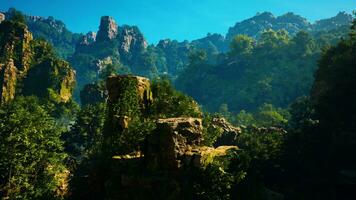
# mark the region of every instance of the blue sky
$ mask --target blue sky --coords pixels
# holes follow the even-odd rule
[[[242,20],[253,16],[258,12],[269,11],[276,15],[280,15],[290,11],[303,16],[312,21],[333,16],[340,11],[346,11],[350,13],[356,9],[356,0],[0,0],[0,10],[5,11],[9,8],[13,7],[24,12],[25,14],[43,16],[52,16],[63,21],[71,31],[85,33],[89,31],[97,31],[99,24],[100,16],[107,15],[113,16],[119,25],[126,24],[139,26],[149,43],[155,43],[161,39],[169,38],[181,41],[185,39],[191,40],[203,37],[208,33],[220,33],[225,35],[229,27]]]

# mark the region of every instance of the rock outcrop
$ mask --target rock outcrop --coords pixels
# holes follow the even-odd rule
[[[17,79],[17,70],[14,64],[14,60],[10,58],[3,63],[4,64],[0,63],[0,79],[1,83],[0,94],[1,100],[0,98],[0,103],[5,103],[10,101],[15,98],[15,94]]]
[[[28,72],[26,77],[23,82],[22,94],[27,95],[33,95],[45,98],[49,97],[53,100],[58,103],[66,103],[71,99],[75,83],[75,73],[72,69],[68,62],[61,60],[53,58],[49,58],[38,64],[33,66]],[[41,77],[40,79],[37,77]]]
[[[80,45],[86,45],[86,46],[91,44],[95,42],[96,40],[96,36],[97,36],[96,32],[91,32],[91,31],[89,32],[85,35],[83,36],[79,42]]]
[[[0,23],[5,20],[5,14],[4,14],[0,12]]]
[[[144,153],[146,161],[148,167],[156,170],[160,169],[167,170],[176,170],[182,167],[184,163],[184,158],[187,152],[192,152],[192,149],[200,145],[202,137],[202,123],[201,119],[193,118],[171,118],[167,119],[162,119],[158,120],[157,124],[157,128],[155,132],[147,140],[147,148]]]
[[[75,83],[75,73],[68,63],[55,57],[49,44],[45,42],[33,40],[32,35],[28,30],[27,26],[23,23],[9,20],[0,24],[0,30],[1,34],[0,41],[0,55],[4,55],[0,59],[0,103],[5,103],[11,101],[17,94],[26,95],[35,95],[39,97],[53,97],[58,102],[67,102],[71,99],[72,93]]]
[[[105,16],[101,17],[101,20],[98,33],[97,34],[96,40],[100,42],[103,41],[109,41],[115,38],[117,38],[116,37],[118,33],[118,26],[113,18],[108,16]]]
[[[0,60],[0,96],[1,98],[0,103],[4,103],[9,101],[13,99],[15,95],[16,86],[18,81],[22,80],[25,75],[30,67],[30,63],[32,59],[32,53],[30,43],[32,40],[32,34],[30,33],[25,25],[8,21],[0,24],[0,29],[2,36],[0,39],[0,55],[4,55]]]
[[[145,40],[143,35],[138,28],[139,27],[133,26],[123,26],[121,29],[119,37],[120,45],[120,52],[124,54],[132,54],[136,52],[140,52],[146,49],[148,45],[146,40]]]
[[[143,110],[149,107],[153,100],[152,97],[152,93],[150,89],[150,82],[148,78],[143,77],[128,75],[117,75],[113,76],[110,76],[107,80],[108,100],[108,104],[114,104],[121,101],[123,97],[122,95],[125,91],[130,90],[130,86],[125,83],[132,82],[135,86],[135,88],[139,97],[140,105]]]
[[[111,147],[106,151],[111,151],[116,145],[112,143],[119,137],[120,137],[123,131],[128,128],[130,121],[138,118],[139,117],[144,117],[149,110],[150,106],[152,103],[152,95],[150,87],[150,81],[146,78],[137,76],[125,75],[117,75],[108,77],[106,84],[106,88],[108,92],[107,106],[108,110],[107,114],[106,125],[107,130],[104,135],[104,139],[107,147]]]
[[[222,129],[223,133],[219,136],[214,144],[215,147],[222,145],[234,145],[237,138],[241,132],[242,131],[240,127],[235,127],[228,122],[225,118],[214,118],[212,121],[212,125],[215,129],[216,128]]]
[[[184,117],[182,118],[177,118],[159,119],[157,122],[157,127],[153,134],[147,138],[146,147],[145,151],[144,151],[146,167],[151,170],[162,170],[175,171],[194,167],[203,168],[217,158],[221,158],[227,155],[230,150],[237,150],[237,146],[220,146],[216,148],[204,146],[201,145],[203,128],[201,119],[195,118]]]

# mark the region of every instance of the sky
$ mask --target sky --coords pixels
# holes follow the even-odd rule
[[[119,26],[125,24],[138,26],[149,43],[156,43],[161,39],[171,38],[181,41],[202,38],[208,33],[219,33],[225,35],[230,27],[234,25],[235,23],[251,17],[260,12],[268,11],[277,16],[289,12],[293,12],[302,16],[313,22],[317,20],[334,16],[340,11],[345,11],[349,13],[356,9],[356,0],[0,0],[0,11],[7,11],[11,6],[26,14],[46,17],[51,16],[64,22],[70,31],[80,33],[86,33],[90,31],[97,31],[101,16],[108,15],[114,17]]]

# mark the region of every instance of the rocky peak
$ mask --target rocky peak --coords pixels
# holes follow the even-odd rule
[[[317,21],[315,23],[313,26],[313,30],[316,31],[327,31],[338,28],[338,27],[345,26],[345,25],[348,26],[352,24],[353,19],[352,15],[345,12],[340,12],[335,16],[330,18]]]
[[[275,16],[270,12],[261,12],[263,13],[258,13],[253,17],[250,19],[248,20],[257,20],[270,21],[275,19]]]
[[[258,38],[264,30],[271,29],[276,31],[282,29],[286,30],[289,34],[294,35],[301,30],[306,30],[310,29],[311,25],[306,19],[302,17],[291,12],[285,14],[281,16],[275,17],[272,13],[268,12],[259,13],[255,16],[251,18],[235,24],[235,26],[230,28],[228,33],[226,37],[229,42],[235,35],[241,34],[245,34],[257,38]]]
[[[140,52],[145,49],[147,48],[148,44],[140,30],[135,26],[122,26],[120,34],[119,39],[121,46],[118,48],[120,48],[120,52],[124,54],[127,54],[131,52]]]
[[[165,49],[170,45],[171,41],[170,39],[163,39],[165,40],[160,40],[158,44],[157,45],[158,48]]]
[[[97,36],[96,32],[93,32],[91,31],[89,32],[81,38],[81,42],[80,40],[79,43],[81,45],[89,45],[95,42],[96,40],[96,36]]]
[[[98,33],[97,34],[97,38],[96,36],[97,41],[106,41],[114,39],[118,34],[118,26],[113,18],[108,16],[105,16],[101,17],[101,20]]]

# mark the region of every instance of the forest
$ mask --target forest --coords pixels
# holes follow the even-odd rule
[[[255,200],[356,199],[356,14],[341,12],[334,17],[313,22],[291,12],[280,16],[265,12],[237,23],[229,29],[226,35],[211,33],[200,39],[181,42],[165,38],[156,44],[149,44],[138,26],[118,25],[110,15],[101,17],[98,31],[85,34],[70,32],[63,22],[52,17],[47,18],[27,15],[13,8],[0,13],[0,199],[78,200],[97,199],[208,200]]]

